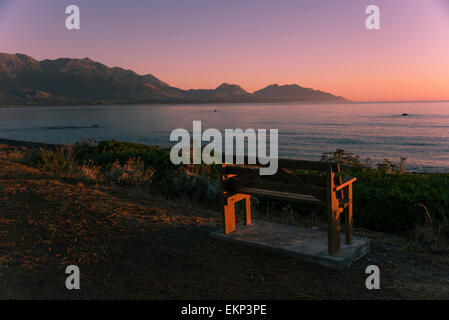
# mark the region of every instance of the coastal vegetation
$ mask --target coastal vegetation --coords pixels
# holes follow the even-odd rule
[[[214,210],[220,210],[220,196],[219,165],[173,165],[169,159],[170,149],[156,146],[114,141],[102,141],[95,145],[85,142],[70,146],[58,146],[54,148],[41,148],[37,151],[21,151],[27,155],[20,158],[17,151],[9,156],[47,172],[53,173],[69,181],[82,182],[86,184],[114,186],[127,191],[136,190],[149,197],[157,197]],[[449,174],[439,173],[412,173],[404,170],[404,158],[397,164],[387,159],[375,165],[354,155],[346,153],[342,149],[322,156],[322,160],[336,160],[341,163],[344,176],[354,176],[358,179],[354,187],[354,214],[356,227],[407,236],[419,241],[423,241],[436,248],[446,247],[449,237]],[[325,221],[324,210],[303,204],[278,201],[270,201],[254,198],[251,204],[263,218],[286,221],[293,223],[303,222],[306,217],[316,223]]]

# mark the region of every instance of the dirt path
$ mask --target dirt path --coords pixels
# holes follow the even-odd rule
[[[43,299],[97,298],[152,299],[360,299],[449,298],[449,255],[434,255],[409,252],[405,240],[380,238],[374,241],[371,252],[344,272],[339,273],[277,253],[211,239],[208,234],[219,227],[219,219],[217,213],[152,202],[140,203],[78,184],[74,185],[53,178],[20,164],[0,161],[0,298]],[[381,269],[381,290],[366,290],[365,285],[365,267],[376,263]],[[65,267],[71,264],[79,266],[81,273],[81,290],[65,290]]]

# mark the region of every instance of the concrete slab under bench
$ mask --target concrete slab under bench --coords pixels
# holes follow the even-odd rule
[[[222,230],[211,233],[212,237],[261,248],[265,248],[286,253],[310,262],[324,266],[335,270],[342,271],[352,263],[360,258],[369,251],[370,244],[370,240],[365,238],[353,237],[353,242],[349,245],[345,244],[344,235],[341,235],[341,249],[335,256],[328,256],[328,245],[327,232],[292,225],[272,223],[261,221],[253,221],[252,225],[237,225],[236,231],[225,235]]]

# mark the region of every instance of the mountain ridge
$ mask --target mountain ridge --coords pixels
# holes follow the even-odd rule
[[[171,86],[150,74],[140,75],[131,70],[127,70],[119,67],[109,67],[99,62],[86,58],[81,59],[63,58],[52,60],[48,59],[40,61],[23,54],[14,54],[0,53],[0,105],[49,105],[60,104],[64,105],[89,104],[125,104],[148,103],[207,103],[230,102],[277,102],[300,101],[347,101],[343,98],[323,91],[305,88],[295,84],[291,85],[283,85],[273,84],[252,93],[248,92],[236,84],[223,83],[215,89],[193,89],[185,90]]]

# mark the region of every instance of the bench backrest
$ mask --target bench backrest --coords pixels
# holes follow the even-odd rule
[[[328,195],[333,185],[339,184],[340,174],[340,166],[337,162],[311,161],[291,159],[278,159],[278,170],[276,174],[271,176],[260,176],[259,171],[260,165],[229,165],[223,164],[222,177],[222,186],[224,193],[230,195],[238,193],[247,193],[269,198],[293,200],[326,205],[328,201]]]

